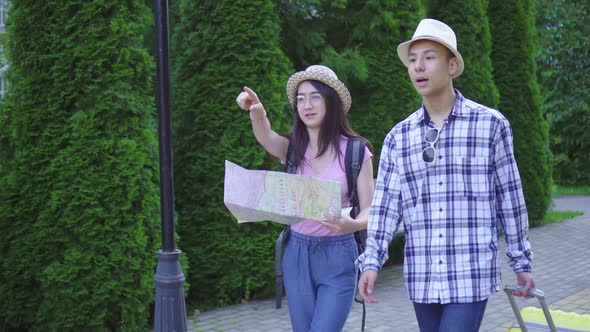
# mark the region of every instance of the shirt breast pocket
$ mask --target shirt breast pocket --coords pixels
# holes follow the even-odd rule
[[[492,194],[490,190],[491,175],[489,163],[489,159],[486,157],[476,157],[455,157],[456,171],[457,187],[458,194],[464,196],[484,199],[489,198]]]

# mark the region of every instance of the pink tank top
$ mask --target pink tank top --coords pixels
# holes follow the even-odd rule
[[[341,187],[341,207],[344,208],[351,206],[348,195],[348,187],[344,165],[344,159],[348,139],[346,137],[342,137],[340,144],[341,157],[333,160],[331,164],[319,173],[315,173],[310,164],[310,154],[309,145],[305,153],[305,159],[297,170],[297,174],[306,175],[319,179],[336,181],[340,183]],[[305,220],[291,226],[292,230],[299,233],[312,236],[331,236],[342,235],[341,233],[337,233],[330,230],[314,220]],[[366,146],[363,162],[370,158],[373,156]]]

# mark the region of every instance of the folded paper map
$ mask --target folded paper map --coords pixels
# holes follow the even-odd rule
[[[267,220],[285,224],[293,224],[306,219],[321,219],[325,220],[324,213],[328,212],[335,217],[339,217],[343,213],[349,214],[350,209],[341,210],[340,191],[340,185],[337,181],[320,180],[308,176],[261,170],[249,170],[225,160],[224,203],[239,223],[261,221]]]

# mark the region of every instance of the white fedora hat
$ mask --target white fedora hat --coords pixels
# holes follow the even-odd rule
[[[398,46],[397,51],[399,57],[404,65],[408,68],[409,62],[409,50],[412,43],[418,40],[430,40],[441,44],[450,50],[454,54],[457,59],[458,65],[457,71],[453,77],[454,78],[460,76],[464,69],[464,61],[457,49],[457,43],[454,31],[446,24],[440,21],[432,19],[422,19],[420,22],[411,40],[402,43]]]
[[[351,105],[351,96],[349,91],[343,83],[338,78],[334,72],[328,67],[321,65],[311,65],[304,71],[297,72],[289,78],[286,87],[286,91],[290,104],[294,106],[297,89],[300,83],[307,80],[314,80],[319,81],[327,85],[336,91],[340,98],[345,112],[349,112]]]

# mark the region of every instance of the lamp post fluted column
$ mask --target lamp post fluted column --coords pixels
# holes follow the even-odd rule
[[[158,132],[159,136],[160,192],[162,236],[162,249],[157,252],[158,263],[155,278],[155,315],[154,328],[156,332],[179,332],[187,330],[186,321],[186,310],[183,287],[185,278],[180,265],[180,257],[181,251],[175,248],[174,225],[174,196],[172,150],[172,133],[170,83],[168,0],[154,0],[156,40]]]

